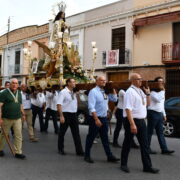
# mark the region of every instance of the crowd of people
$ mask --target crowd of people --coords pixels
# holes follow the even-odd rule
[[[50,117],[52,117],[54,128],[54,133],[58,135],[58,139],[57,146],[59,154],[63,155],[67,154],[64,147],[64,137],[69,126],[70,127],[76,151],[76,155],[83,156],[85,161],[88,163],[94,163],[94,161],[91,157],[91,150],[95,138],[99,135],[101,139],[102,143],[108,162],[114,162],[121,161],[120,166],[122,171],[129,173],[130,171],[128,164],[128,157],[131,147],[140,148],[143,167],[143,172],[158,173],[159,169],[154,168],[152,165],[150,154],[157,154],[154,150],[151,149],[151,139],[155,128],[162,154],[168,155],[174,153],[174,150],[169,150],[163,133],[163,122],[166,121],[166,114],[164,108],[165,92],[164,85],[164,81],[162,77],[157,77],[154,81],[158,83],[158,89],[153,89],[145,88],[141,89],[142,83],[142,77],[136,73],[130,75],[131,86],[126,90],[120,89],[118,93],[114,88],[112,93],[107,94],[104,88],[106,84],[106,79],[102,76],[96,77],[96,85],[88,94],[88,103],[89,115],[88,122],[89,128],[85,143],[85,150],[83,147],[79,130],[77,115],[79,97],[77,92],[73,91],[76,85],[76,81],[72,78],[66,79],[66,87],[60,91],[55,87],[51,87],[50,89],[42,90],[41,87],[30,92],[26,84],[21,84],[20,88],[17,79],[12,79],[8,82],[5,83],[5,88],[0,93],[0,125],[3,130],[0,134],[0,157],[3,157],[5,154],[3,150],[6,140],[6,136],[8,137],[11,129],[12,135],[13,133],[15,158],[24,159],[27,157],[22,153],[22,129],[24,122],[27,122],[27,126],[30,142],[38,142],[39,140],[35,135],[34,131],[37,114],[39,118],[40,132],[44,133],[48,133],[48,126]],[[109,111],[108,103],[109,101],[116,102],[115,115],[117,121],[113,136],[113,146],[117,148],[121,148],[121,146],[118,142],[118,139],[121,128],[124,127],[124,139],[121,152],[121,159],[116,157],[111,150],[108,138],[108,123]],[[134,135],[136,135],[139,145],[136,144],[134,140]],[[58,114],[60,121],[60,126],[58,122]]]

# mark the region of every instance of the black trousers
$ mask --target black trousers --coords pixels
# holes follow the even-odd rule
[[[118,107],[115,113],[116,118],[117,122],[116,120],[116,126],[114,131],[113,140],[113,144],[117,144],[118,143],[118,139],[120,131],[124,122],[123,111],[123,109],[120,109]]]
[[[44,130],[47,131],[50,117],[52,117],[54,128],[55,133],[57,134],[58,132],[59,127],[58,129],[57,116],[57,111],[55,111],[49,108],[47,108],[46,111],[45,121],[45,125]]]
[[[147,132],[147,128],[144,119],[134,119],[137,128],[137,132],[138,131],[136,135],[139,143],[140,145],[141,155],[143,166],[144,169],[148,169],[148,168],[152,167],[151,159],[150,158],[148,145]],[[130,124],[127,118],[126,118],[124,123],[125,133],[124,141],[123,143],[121,155],[121,165],[127,165],[129,152],[130,152],[131,144],[134,134],[132,134],[130,128]]]
[[[34,127],[37,114],[39,117],[40,131],[43,132],[44,131],[44,127],[43,114],[43,108],[37,107],[39,106],[32,105],[32,116],[33,114],[32,121],[32,125],[34,129]]]
[[[116,120],[116,124],[113,137],[113,144],[118,144],[118,139],[120,132],[122,128],[123,125],[124,127],[125,118],[123,116],[123,109],[120,109],[118,107],[115,113],[115,115],[117,122]],[[131,143],[131,145],[132,145],[136,144],[134,138],[133,139]]]
[[[60,151],[64,149],[64,137],[67,130],[70,125],[70,127],[73,138],[75,146],[76,152],[77,153],[82,153],[83,151],[80,137],[79,130],[77,115],[78,114],[74,113],[65,112],[63,113],[65,120],[65,122],[64,123],[60,123],[60,128],[58,136],[58,150]]]

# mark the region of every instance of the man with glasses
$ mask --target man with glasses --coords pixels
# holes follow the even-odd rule
[[[85,154],[84,160],[89,163],[93,163],[94,162],[91,158],[90,153],[91,147],[92,149],[93,142],[98,133],[99,133],[107,158],[107,162],[117,162],[119,159],[114,156],[111,151],[110,148],[108,140],[108,122],[107,118],[108,104],[108,100],[110,100],[116,102],[117,100],[117,95],[115,89],[112,95],[107,96],[107,95],[104,90],[105,84],[106,86],[106,82],[105,77],[101,76],[96,78],[96,84],[97,86],[90,91],[88,97],[88,107],[90,115],[89,124],[89,131],[86,139]]]
[[[129,152],[130,152],[131,144],[134,135],[136,135],[140,145],[142,162],[143,162],[143,170],[144,172],[153,173],[157,173],[160,171],[159,170],[152,167],[152,165],[149,153],[147,134],[147,130],[145,122],[145,119],[147,115],[147,107],[150,103],[150,92],[149,88],[144,88],[145,94],[140,88],[142,84],[142,79],[140,75],[136,73],[134,73],[130,76],[131,84],[131,85],[126,92],[124,98],[124,110],[123,115],[125,118],[124,126],[125,132],[124,142],[123,143],[121,155],[121,170],[127,173],[131,172],[130,171],[127,165]]]
[[[76,83],[75,85],[75,80],[71,78],[70,78],[66,80],[66,87],[61,91],[60,92],[57,102],[57,107],[60,117],[60,128],[58,136],[58,150],[60,154],[64,155],[66,154],[64,150],[64,137],[67,130],[69,126],[70,126],[76,150],[76,154],[79,156],[83,156],[84,154],[82,147],[79,131],[78,121],[77,116],[77,100],[76,93],[73,92],[74,87],[75,89]]]

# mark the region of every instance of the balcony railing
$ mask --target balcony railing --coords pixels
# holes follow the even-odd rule
[[[165,64],[180,63],[180,43],[165,43],[167,44],[162,44],[162,62]]]

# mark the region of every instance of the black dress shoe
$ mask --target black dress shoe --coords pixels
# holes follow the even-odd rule
[[[139,149],[139,145],[138,145],[133,141],[131,145],[131,148],[138,149]]]
[[[94,161],[89,157],[84,157],[84,160],[89,163],[94,163]]]
[[[59,154],[63,155],[67,155],[66,154],[64,150],[59,150]]]
[[[174,150],[162,150],[162,152],[160,153],[167,155],[171,154],[175,152]]]
[[[25,159],[27,157],[25,155],[21,154],[15,154],[15,158],[21,159]]]
[[[121,159],[117,158],[113,155],[109,157],[108,157],[107,161],[110,162],[116,162],[120,160]]]
[[[152,150],[151,148],[149,151],[149,154],[157,154],[157,152]]]
[[[130,171],[128,167],[123,165],[120,166],[122,167],[120,167],[122,171],[126,172],[127,173],[131,172]]]
[[[5,155],[4,151],[0,151],[0,157],[3,157]]]
[[[159,169],[154,168],[150,167],[152,168],[144,169],[143,168],[143,172],[151,173],[156,174],[159,172]]]
[[[75,154],[78,156],[84,156],[84,152],[79,152]]]
[[[117,143],[113,143],[112,146],[116,148],[121,148],[121,146]]]

